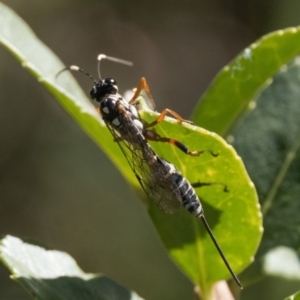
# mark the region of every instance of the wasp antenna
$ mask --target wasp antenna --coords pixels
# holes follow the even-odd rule
[[[97,59],[98,61],[98,73],[100,81],[102,78],[101,79],[100,68],[100,64],[101,60],[105,59],[115,62],[123,64],[130,66],[134,65],[133,64],[132,62],[125,60],[109,56],[108,56],[104,54],[100,54]]]
[[[69,67],[67,67],[63,69],[56,74],[55,79],[57,79],[61,73],[65,72],[65,71],[69,70]]]
[[[84,74],[88,77],[96,84],[97,84],[97,81],[88,73],[83,69],[77,66],[73,65],[70,66],[63,69],[60,72],[59,71],[55,77],[55,79],[57,79],[59,75],[63,72],[68,70],[71,71],[75,71],[80,72]]]
[[[125,60],[109,56],[108,56],[104,54],[100,54],[97,59],[99,60],[97,61],[101,61],[102,59],[106,59],[112,61],[123,64],[130,66],[134,65],[133,64],[132,62]]]

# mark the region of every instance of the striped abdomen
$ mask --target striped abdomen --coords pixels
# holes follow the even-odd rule
[[[177,177],[175,180],[179,190],[184,208],[194,215],[199,218],[203,215],[203,211],[202,206],[198,197],[196,194],[194,189],[188,181],[182,175],[177,173]]]

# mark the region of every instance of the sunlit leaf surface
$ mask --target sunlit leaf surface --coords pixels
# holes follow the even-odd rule
[[[25,242],[18,238],[10,236],[7,236],[1,240],[0,247],[0,259],[12,274],[11,278],[16,281],[24,287],[34,299],[52,300],[54,299],[77,300],[106,300],[117,300],[121,299],[126,300],[143,300],[134,292],[129,291],[105,276],[98,274],[92,274],[84,273],[78,266],[73,258],[64,252],[53,250],[47,250],[41,247]]]
[[[255,99],[257,94],[269,83],[268,80],[284,65],[297,55],[300,51],[300,26],[283,30],[280,30],[264,36],[252,44],[243,51],[230,63],[221,70],[199,102],[195,110],[192,118],[195,124],[222,135],[230,131],[242,114],[247,111],[249,102]]]
[[[300,292],[297,293],[285,299],[286,300],[300,300]]]
[[[262,233],[260,212],[255,190],[245,170],[242,162],[233,149],[220,137],[203,129],[189,125],[180,125],[175,121],[158,124],[156,130],[164,136],[174,136],[188,145],[191,150],[209,150],[219,154],[217,158],[207,152],[198,157],[191,157],[186,155],[173,146],[160,143],[152,143],[158,153],[163,157],[173,162],[192,183],[199,182],[216,182],[226,184],[229,190],[227,194],[222,187],[217,185],[198,188],[197,193],[201,198],[205,214],[210,225],[234,270],[238,273],[250,263],[257,248]],[[166,215],[154,206],[150,204],[150,214],[163,240],[171,255],[192,279],[195,283],[202,284],[202,290],[205,283],[212,283],[223,278],[229,278],[230,275],[208,235],[204,230],[202,222],[191,215],[186,211],[182,211],[173,215]]]
[[[124,157],[119,155],[120,151],[117,145],[113,141],[110,134],[93,105],[84,92],[80,88],[77,83],[69,72],[64,72],[59,78],[55,78],[58,72],[64,68],[63,63],[57,58],[53,52],[42,43],[24,21],[12,11],[4,5],[0,3],[1,14],[0,23],[0,43],[8,49],[35,78],[54,96],[65,109],[83,129],[103,150],[114,162],[118,164],[120,170],[126,178],[136,185],[138,184],[129,168]]]

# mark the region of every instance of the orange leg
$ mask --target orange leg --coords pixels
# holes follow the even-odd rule
[[[155,103],[151,94],[150,89],[146,80],[143,76],[140,80],[135,92],[135,93],[132,98],[129,102],[131,104],[136,100],[142,91],[143,90],[144,90],[149,100],[149,105],[151,108],[151,109],[155,110]]]
[[[192,156],[198,156],[204,152],[205,151],[192,151],[187,148],[187,146],[180,142],[174,139],[165,137],[161,137],[160,135],[155,132],[151,130],[146,130],[144,133],[145,138],[148,140],[159,142],[166,142],[171,144],[177,147],[186,154]]]
[[[155,110],[155,103],[151,94],[149,86],[145,78],[143,76],[140,80],[135,93],[132,98],[129,102],[131,104],[136,100],[142,91],[143,89],[147,95],[150,102],[151,103],[149,103],[152,109]],[[180,115],[173,111],[169,109],[164,109],[155,121],[145,126],[148,127],[146,128],[154,126],[159,123],[164,119],[167,114],[169,114],[176,118],[180,123],[184,122],[188,123],[192,123],[191,121],[183,119]]]
[[[181,124],[183,122],[190,123],[191,125],[192,121],[187,120],[183,119],[180,115],[173,111],[169,109],[164,109],[157,118],[156,120],[151,123],[146,125],[146,128],[152,127],[159,123],[164,119],[167,114],[169,114],[176,118]]]
[[[149,99],[151,108],[155,111],[155,103],[151,94],[149,86],[146,79],[143,76],[140,80],[135,92],[133,96],[129,102],[131,104],[135,101],[142,91],[144,90],[147,95]],[[147,125],[147,127],[151,127],[156,125],[156,124],[161,122],[165,117],[168,113],[169,114],[176,118],[180,123],[184,122],[192,124],[194,122],[187,120],[184,119],[178,114],[174,111],[170,109],[167,108],[163,110],[155,121]]]
[[[188,123],[192,123],[191,121],[183,119],[180,115],[173,111],[169,109],[164,109],[157,118],[156,120],[148,124],[144,122],[144,135],[147,140],[162,142],[166,142],[171,144],[177,147],[182,151],[188,155],[193,156],[198,156],[207,151],[192,151],[188,149],[186,145],[174,139],[166,137],[162,137],[154,131],[150,130],[146,130],[146,129],[154,126],[163,121],[167,114],[169,114],[176,118],[180,123],[184,122]],[[155,107],[155,104],[153,99],[146,79],[143,76],[140,80],[135,93],[132,98],[129,102],[131,105],[136,100],[142,91],[145,91],[148,97],[150,103],[149,104],[154,111]],[[214,156],[219,156],[211,151],[208,151]]]
[[[196,151],[192,151],[184,144],[177,140],[171,138],[165,137],[161,137],[159,134],[152,130],[145,130],[143,134],[144,134],[144,136],[147,140],[159,142],[166,142],[171,144],[175,146],[185,153],[186,154],[192,156],[199,156],[204,153],[207,152],[209,152],[212,156],[216,157],[219,155],[209,150]]]

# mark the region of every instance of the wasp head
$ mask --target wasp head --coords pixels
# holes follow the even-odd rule
[[[101,101],[105,95],[108,95],[115,94],[118,92],[118,88],[117,83],[114,79],[110,78],[105,78],[107,79],[101,80],[91,89],[90,94],[91,98],[99,102],[101,102]]]

